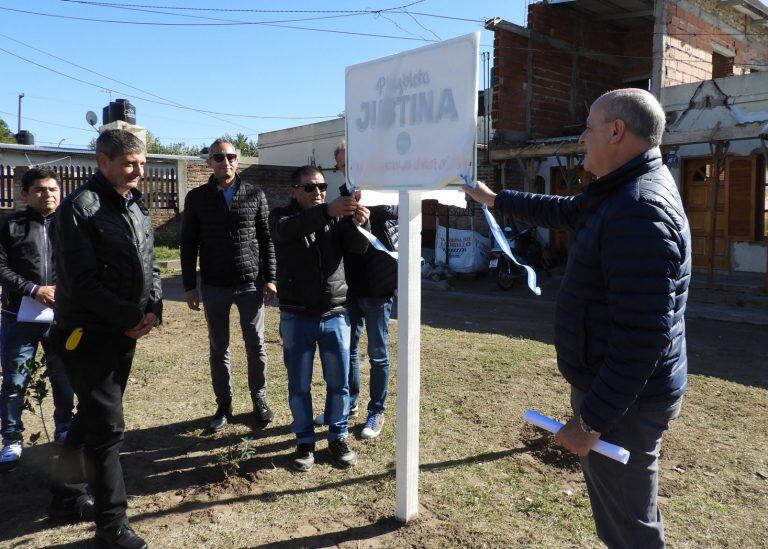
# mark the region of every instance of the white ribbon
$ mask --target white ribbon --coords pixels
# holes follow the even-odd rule
[[[384,252],[396,260],[398,259],[398,252],[394,251],[391,251],[384,246],[375,235],[360,226],[357,226],[358,230],[364,235],[373,247],[377,250]]]
[[[357,226],[358,230],[362,233],[373,247],[377,250],[384,252],[396,260],[398,259],[398,252],[391,251],[383,245],[375,235],[360,226]],[[355,190],[355,186],[345,181],[345,186],[350,196],[354,196]]]
[[[482,208],[486,221],[497,244],[502,251],[512,262],[526,271],[527,275],[527,285],[536,296],[541,295],[541,290],[537,282],[537,276],[535,270],[529,266],[521,263],[516,259],[512,252],[507,239],[503,233],[497,222],[485,204],[482,204]],[[466,176],[462,174],[460,176],[470,188],[475,188],[476,184],[475,181],[471,180]]]

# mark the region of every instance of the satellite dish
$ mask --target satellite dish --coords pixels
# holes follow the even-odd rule
[[[88,111],[86,114],[86,121],[90,124],[88,125],[94,126],[98,121],[97,114],[92,111]]]

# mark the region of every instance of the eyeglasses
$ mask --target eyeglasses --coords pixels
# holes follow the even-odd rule
[[[303,189],[307,193],[313,193],[316,189],[321,192],[326,192],[328,185],[327,183],[319,183],[317,184],[307,183],[303,185],[293,185],[293,188],[299,188]]]
[[[237,160],[238,156],[237,154],[230,154],[216,153],[209,156],[216,162],[223,162],[225,158],[231,163],[233,163]]]

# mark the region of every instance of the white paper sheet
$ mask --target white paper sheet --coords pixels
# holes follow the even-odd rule
[[[619,446],[598,439],[591,450],[626,465],[630,457],[630,452]],[[552,433],[557,433],[563,426],[563,424],[553,419],[538,413],[532,410],[527,410],[523,415],[524,420]]]
[[[41,304],[34,299],[27,296],[23,296],[22,299],[17,317],[18,322],[52,323],[54,319],[54,313],[52,309]]]

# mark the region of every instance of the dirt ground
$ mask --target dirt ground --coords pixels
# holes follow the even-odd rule
[[[464,283],[458,292],[425,292],[423,302],[420,456],[420,516],[404,527],[394,519],[395,478],[396,320],[391,329],[393,364],[386,424],[381,437],[371,442],[359,440],[362,418],[355,419],[353,447],[359,454],[359,465],[349,470],[336,469],[325,458],[325,430],[318,430],[318,464],[307,474],[294,474],[288,467],[294,446],[277,326],[278,312],[271,306],[267,319],[269,399],[277,418],[266,429],[254,430],[250,423],[243,350],[236,319],[232,323],[236,423],[213,437],[202,432],[214,405],[207,364],[207,342],[203,314],[190,312],[182,302],[178,278],[167,279],[166,324],[140,344],[125,398],[127,433],[122,458],[129,498],[129,515],[136,530],[155,547],[292,547],[599,546],[578,462],[552,446],[549,437],[523,424],[521,414],[529,407],[560,418],[568,416],[567,387],[557,371],[552,344],[553,283],[544,287],[544,298],[532,298],[518,288],[506,294],[493,289],[487,280]],[[694,319],[688,321],[689,389],[680,419],[674,423],[662,447],[660,496],[670,547],[763,547],[768,526],[768,351],[765,327]],[[46,476],[55,448],[49,443],[26,447],[20,467],[0,479],[0,547],[82,547],[92,536],[92,526],[83,524],[53,528],[47,524],[48,484]],[[318,365],[313,386],[315,406],[319,410],[324,393]],[[40,430],[40,420],[26,414],[27,436]],[[362,369],[364,392],[368,389],[366,364]]]

